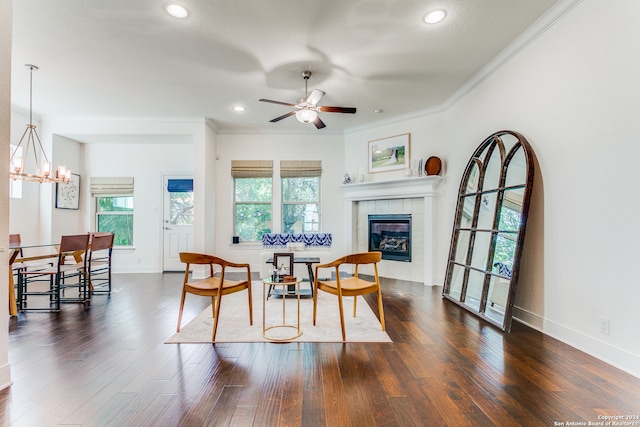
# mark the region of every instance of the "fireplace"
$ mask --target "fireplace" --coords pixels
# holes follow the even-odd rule
[[[369,251],[378,251],[382,252],[382,259],[409,262],[411,261],[411,214],[387,214],[385,215],[368,215],[369,242],[368,247]]]

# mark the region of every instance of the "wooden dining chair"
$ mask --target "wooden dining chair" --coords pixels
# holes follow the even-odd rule
[[[249,323],[253,325],[252,306],[251,280],[250,265],[230,262],[215,256],[206,254],[189,252],[180,252],[180,261],[186,264],[177,327],[177,332],[180,332],[181,322],[186,294],[191,294],[210,297],[212,304],[212,314],[214,318],[214,322],[212,334],[212,342],[215,342],[215,340],[219,319],[222,296],[244,290],[248,290]],[[192,265],[209,265],[209,277],[205,279],[194,281],[189,281],[190,270]],[[237,269],[246,270],[246,279],[240,280],[231,280],[225,277],[228,273],[227,269]],[[220,269],[219,273],[216,272]]]
[[[105,294],[110,295],[112,288],[112,276],[111,272],[112,264],[112,255],[114,239],[114,233],[108,232],[91,233],[87,264],[87,276],[89,289],[92,294]]]
[[[86,256],[79,264],[74,258],[74,254],[87,252],[89,241],[89,233],[77,235],[66,235],[61,237],[59,251],[54,260],[54,265],[45,268],[33,269],[28,268],[19,272],[17,305],[19,310],[36,310],[59,311],[61,302],[86,302],[88,298],[86,275]],[[48,296],[49,302],[49,307],[26,307],[26,300],[29,295],[34,295]],[[44,280],[50,282],[47,290],[29,290],[28,286]],[[61,297],[62,292],[74,288],[78,289],[78,297]],[[69,283],[70,278],[77,278],[77,282]]]
[[[378,305],[380,323],[383,331],[385,330],[385,326],[383,305],[377,266],[381,259],[381,252],[367,252],[363,253],[351,254],[337,259],[329,263],[317,265],[315,269],[315,286],[313,316],[313,324],[316,325],[317,303],[317,299],[318,291],[322,291],[338,296],[339,311],[343,341],[346,341],[344,318],[343,303],[342,298],[352,296],[354,301],[353,310],[353,316],[356,317],[357,300],[357,296],[376,292]],[[373,280],[367,280],[360,277],[359,267],[363,265],[372,265],[373,269]],[[319,279],[319,269],[324,269],[329,268],[335,269],[335,280],[327,280]],[[341,277],[340,270],[344,266],[352,266],[354,269],[354,276],[345,278]]]

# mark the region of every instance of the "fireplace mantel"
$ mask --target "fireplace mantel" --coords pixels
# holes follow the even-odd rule
[[[355,207],[359,202],[379,200],[406,199],[422,198],[424,205],[423,211],[424,231],[423,237],[424,245],[424,260],[415,259],[410,262],[422,262],[424,267],[422,277],[416,277],[411,280],[421,281],[428,286],[437,285],[434,268],[436,247],[435,218],[435,201],[437,194],[436,190],[443,178],[439,176],[427,176],[425,177],[414,177],[385,181],[375,181],[340,185],[344,195],[345,229],[345,235],[351,237],[346,239],[346,249],[348,254],[357,249],[357,211]],[[374,212],[378,213],[390,213],[388,212]]]
[[[434,196],[438,185],[442,182],[442,178],[436,175],[432,176],[408,178],[386,181],[375,181],[358,183],[346,184],[339,186],[343,189],[344,195],[344,199],[353,201],[364,200],[393,199],[404,198],[425,197]]]

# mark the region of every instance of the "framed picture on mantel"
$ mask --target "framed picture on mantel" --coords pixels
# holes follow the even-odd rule
[[[55,207],[59,209],[68,209],[79,210],[80,181],[80,175],[71,173],[69,183],[56,183],[56,201]]]
[[[410,167],[410,133],[407,133],[380,139],[374,140],[368,142],[368,157],[369,173],[382,172],[406,169]]]

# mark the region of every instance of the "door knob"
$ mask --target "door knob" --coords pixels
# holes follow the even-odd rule
[[[165,230],[169,230],[172,228],[168,227],[164,227]]]

